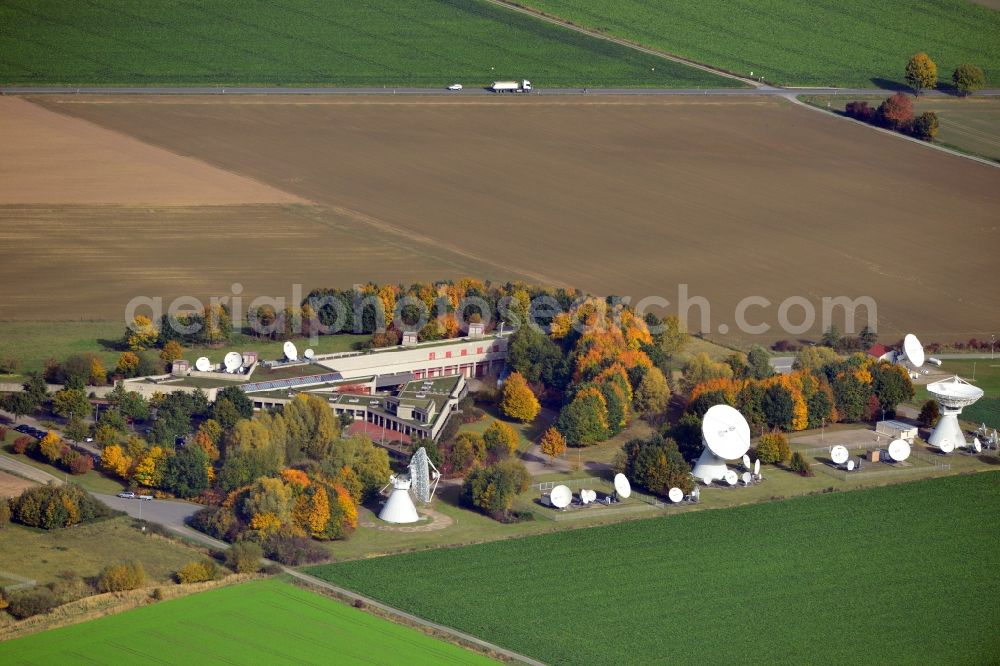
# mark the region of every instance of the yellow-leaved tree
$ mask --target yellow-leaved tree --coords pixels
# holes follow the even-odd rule
[[[911,57],[906,67],[905,76],[906,80],[915,91],[918,96],[924,88],[931,89],[936,87],[937,79],[937,66],[926,53],[920,52]]]
[[[500,405],[501,409],[506,416],[528,423],[534,420],[540,412],[540,404],[524,377],[518,372],[514,372],[505,380],[502,399]]]
[[[567,445],[565,438],[562,435],[555,427],[550,427],[544,434],[541,440],[540,445],[541,451],[545,454],[553,458],[560,456],[566,451]]]
[[[158,332],[150,318],[143,315],[136,315],[131,325],[127,328],[125,336],[125,341],[130,350],[135,351],[140,351],[148,349],[155,345],[158,338]]]
[[[124,452],[121,446],[115,444],[106,446],[102,451],[101,460],[101,465],[103,469],[123,479],[128,479],[129,470],[133,461]]]
[[[316,537],[320,537],[324,534],[328,522],[330,518],[330,510],[329,499],[325,489],[320,485],[312,496],[310,510],[308,516],[308,529],[312,536]]]

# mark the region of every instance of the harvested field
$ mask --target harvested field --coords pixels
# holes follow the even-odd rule
[[[14,475],[4,471],[0,471],[0,498],[4,498],[15,497],[21,494],[24,490],[38,484]]]
[[[777,324],[778,303],[791,296],[805,297],[819,314],[823,297],[875,298],[884,339],[916,328],[925,341],[989,335],[989,316],[1000,307],[1000,287],[982,277],[995,274],[994,248],[999,238],[1000,171],[771,98],[432,99],[342,98],[40,98],[37,103],[276,186],[349,217],[352,231],[407,238],[437,257],[446,252],[482,269],[487,277],[517,277],[634,297],[658,295],[677,303],[679,283],[711,302],[711,320],[703,326],[697,306],[691,309],[690,329],[745,337],[734,327],[736,304],[749,295],[767,298],[772,305],[748,310],[749,322]],[[385,266],[355,261],[350,250],[330,245],[333,267],[314,279],[301,258],[279,253],[286,279],[340,286],[379,277]],[[399,272],[417,280],[434,271],[400,258]],[[803,320],[798,306],[787,315],[792,324]],[[772,328],[764,338],[796,337]],[[816,335],[824,324],[819,316],[809,332]]]
[[[300,201],[297,197],[263,184],[209,166],[199,161],[182,157],[83,121],[47,111],[22,99],[0,96],[0,142],[4,147],[5,157],[0,166],[0,204],[129,204],[204,205],[255,203],[292,203]]]

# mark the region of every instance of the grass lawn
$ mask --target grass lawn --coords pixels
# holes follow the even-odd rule
[[[835,493],[720,511],[709,511],[455,549],[357,561],[311,568],[314,574],[412,612],[551,663],[730,663],[737,653],[741,663],[804,663],[820,655],[830,663],[989,663],[1000,659],[1000,644],[988,619],[1000,612],[1000,582],[993,573],[1000,562],[994,536],[1000,525],[1000,473],[986,473],[845,493]]]
[[[18,377],[0,375],[0,382],[19,380],[24,373],[42,370],[48,357],[62,360],[75,353],[90,352],[96,353],[108,368],[114,368],[121,351],[115,348],[124,331],[124,323],[111,321],[62,322],[58,321],[0,321],[0,357],[13,357],[19,360]],[[236,334],[230,346],[218,348],[194,347],[186,348],[185,358],[193,362],[198,356],[206,356],[214,362],[221,362],[228,351],[259,351],[262,360],[283,358],[282,342],[263,341]],[[330,353],[350,351],[355,343],[365,341],[371,336],[345,334],[330,336],[319,336],[316,346],[303,339],[295,341],[301,352],[311,345],[317,353]]]
[[[938,114],[940,125],[936,143],[967,153],[1000,162],[1000,99],[974,96],[966,98],[919,97],[914,100],[914,112],[918,115],[926,111],[931,111]],[[861,100],[868,101],[871,106],[876,107],[888,96],[889,92],[879,96],[844,96],[840,95],[802,96],[801,100],[812,105],[842,112],[849,101]]]
[[[0,22],[10,28],[0,33],[0,82],[7,84],[41,84],[404,86],[441,87],[459,80],[468,86],[485,86],[498,79],[529,78],[540,87],[734,87],[740,83],[556,26],[479,0],[430,0],[418,3],[395,0],[306,0],[292,4],[224,0],[207,5],[171,0],[151,5],[140,0],[101,0],[85,3],[68,0],[13,0],[0,6]]]
[[[962,0],[919,0],[915,2],[896,1],[873,3],[857,0],[672,0],[657,2],[627,0],[611,3],[600,0],[527,0],[521,3],[606,33],[743,75],[763,76],[767,81],[784,85],[872,87],[901,82],[908,57],[925,50],[938,65],[940,77],[948,80],[956,65],[973,61],[994,75],[1000,65],[1000,13]]]
[[[67,663],[80,661],[84,654],[89,663],[116,664],[139,661],[178,664],[205,663],[336,664],[484,664],[496,662],[457,646],[437,640],[414,629],[395,624],[295,586],[271,579],[220,588],[0,644],[0,661],[7,663]]]
[[[10,524],[0,530],[0,550],[3,554],[1,567],[5,572],[37,580],[41,585],[53,581],[61,572],[72,570],[82,577],[96,576],[105,565],[134,559],[142,563],[150,581],[168,581],[173,573],[190,561],[204,558],[202,554],[177,542],[151,534],[144,534],[135,527],[132,518],[121,516],[74,527],[49,531]]]

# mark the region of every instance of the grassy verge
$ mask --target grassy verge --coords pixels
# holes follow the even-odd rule
[[[164,1],[153,6],[139,0],[89,2],[13,0],[0,7],[0,22],[12,28],[0,36],[0,48],[6,54],[0,66],[0,81],[7,84],[134,85],[410,86],[443,87],[458,80],[469,86],[485,86],[498,79],[530,79],[543,87],[734,87],[738,82],[606,42],[479,0],[432,0],[416,3],[394,0],[306,0],[291,6],[278,3],[249,3],[227,0],[206,5]]]
[[[404,609],[552,663],[614,663],[623,659],[638,664],[665,656],[680,664],[732,660],[734,641],[752,644],[739,658],[746,663],[777,663],[796,655],[821,654],[837,663],[910,662],[986,663],[1000,657],[992,629],[967,617],[990,617],[1000,610],[1000,585],[990,573],[1000,562],[992,541],[1000,521],[995,512],[970,511],[969,506],[996,506],[1000,499],[1000,473],[910,483],[855,493],[837,493],[723,511],[713,511],[444,551],[365,560],[313,568],[312,573]],[[739,636],[728,636],[733,626],[740,626]]]

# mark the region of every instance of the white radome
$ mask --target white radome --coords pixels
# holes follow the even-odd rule
[[[895,462],[904,462],[909,456],[911,451],[909,443],[902,439],[898,439],[890,442],[888,449],[889,457]]]
[[[849,459],[849,452],[847,448],[841,445],[837,445],[832,448],[831,453],[831,458],[834,463],[838,465],[843,464]]]
[[[569,487],[562,485],[558,485],[551,490],[550,499],[553,505],[557,508],[562,509],[568,506],[572,500],[572,492]]]

